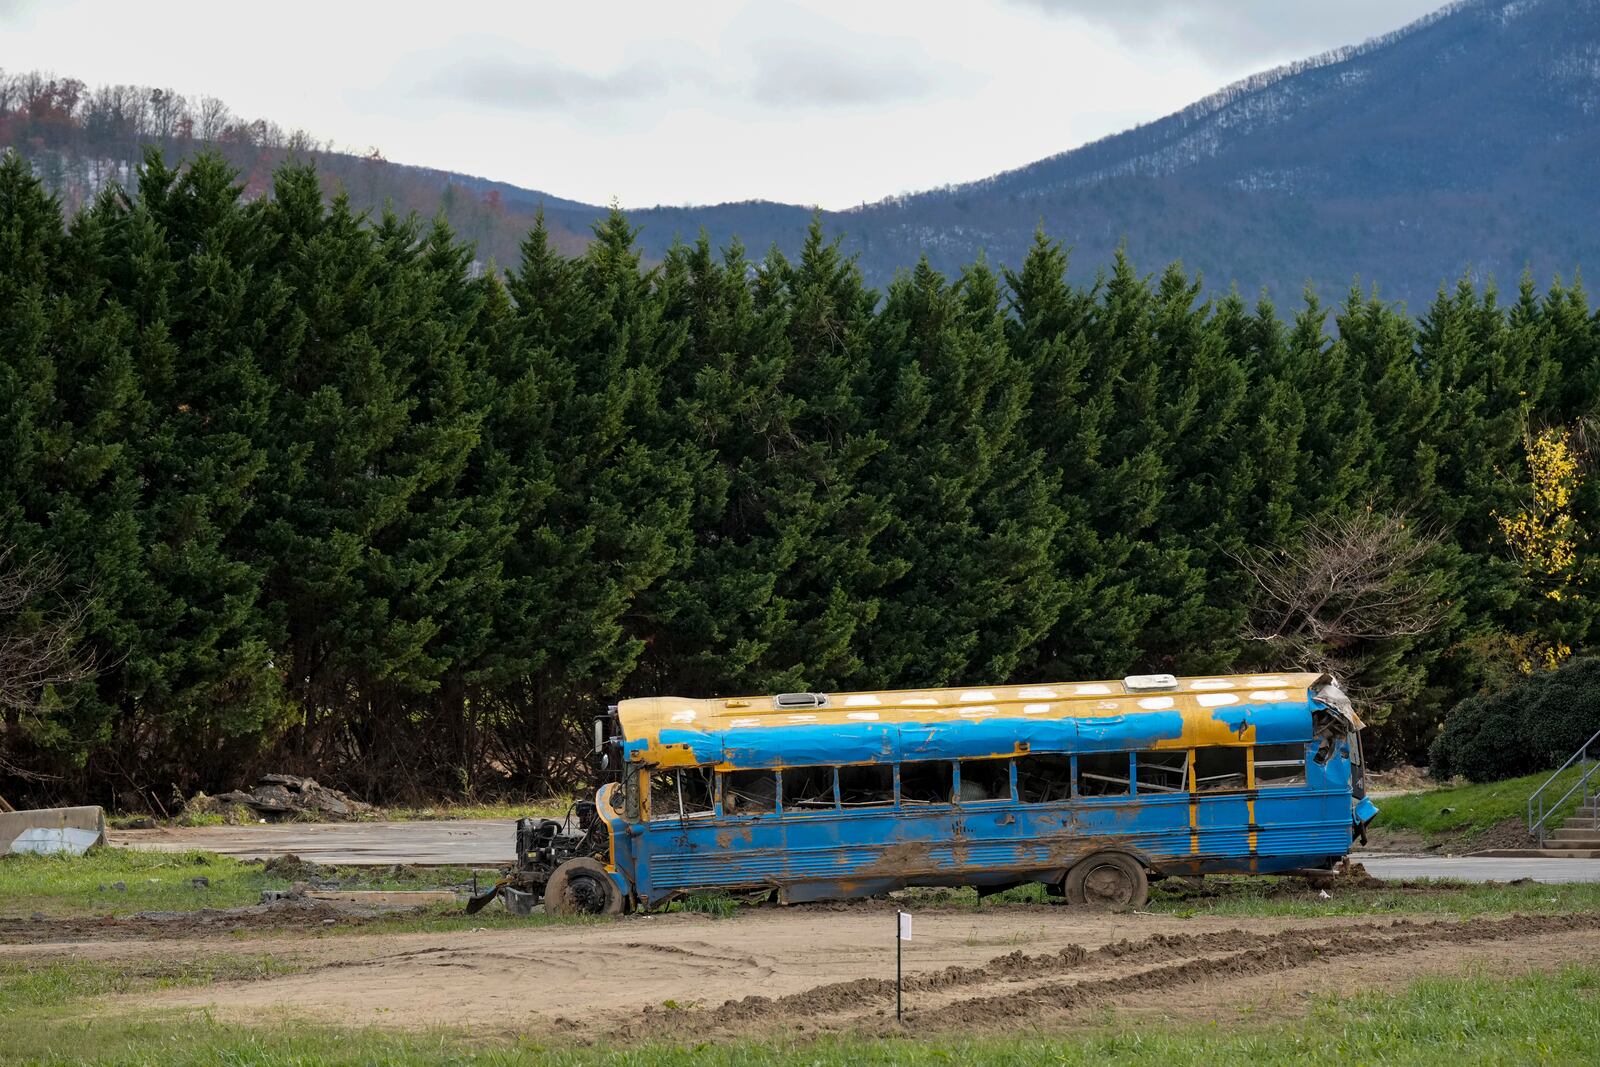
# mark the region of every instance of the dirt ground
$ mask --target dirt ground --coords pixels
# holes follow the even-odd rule
[[[297,974],[107,999],[101,1009],[207,1009],[220,1018],[254,1023],[280,1016],[393,1029],[459,1025],[481,1033],[521,1032],[580,1041],[678,1040],[836,1031],[871,1033],[902,1032],[893,1020],[894,906],[871,904],[742,910],[730,919],[690,914],[632,916],[597,924],[418,933],[354,932],[313,912],[281,914],[281,936],[263,919],[240,941],[231,922],[143,928],[124,923],[15,923],[1,930],[0,960],[80,958],[137,962],[230,953],[271,954],[304,968]],[[1437,920],[1253,919],[1098,913],[1049,905],[1019,905],[980,911],[935,909],[916,913],[914,939],[905,946],[907,1030],[976,1033],[1103,1022],[1110,1011],[1120,1017],[1228,1021],[1302,1014],[1311,994],[1395,987],[1424,974],[1509,973],[1600,957],[1600,914]]]

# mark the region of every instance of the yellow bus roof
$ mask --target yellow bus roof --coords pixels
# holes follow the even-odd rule
[[[1104,681],[1045,683],[1005,686],[973,686],[915,690],[750,696],[698,699],[664,696],[622,700],[617,707],[620,725],[630,748],[653,760],[661,753],[661,733],[737,734],[741,729],[953,722],[1001,718],[1051,719],[1112,717],[1176,711],[1193,720],[1210,722],[1216,711],[1231,705],[1263,705],[1306,700],[1308,691],[1328,676],[1311,672],[1265,673],[1172,678],[1170,685],[1142,687],[1138,677]],[[808,696],[821,699],[815,707],[800,704]]]

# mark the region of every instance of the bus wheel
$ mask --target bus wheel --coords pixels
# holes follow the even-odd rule
[[[1070,904],[1104,908],[1141,907],[1148,902],[1148,879],[1142,864],[1125,853],[1105,852],[1094,854],[1082,860],[1068,872],[1065,882],[1065,894]]]
[[[577,857],[562,863],[551,875],[544,892],[545,913],[552,915],[618,915],[623,909],[622,895],[600,863],[588,857]]]

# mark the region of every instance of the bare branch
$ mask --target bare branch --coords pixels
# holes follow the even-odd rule
[[[1333,519],[1308,528],[1292,543],[1243,552],[1234,557],[1257,591],[1241,636],[1267,648],[1267,658],[1277,666],[1311,668],[1339,675],[1354,698],[1369,705],[1384,705],[1396,696],[1371,671],[1385,643],[1422,636],[1442,625],[1448,611],[1425,574],[1424,559],[1442,540],[1438,532],[1414,528],[1404,516],[1367,512]]]
[[[18,561],[13,546],[0,547],[0,713],[28,713],[37,710],[48,692],[63,689],[93,678],[97,670],[93,656],[78,646],[92,602],[88,596],[67,596],[63,568],[59,562],[40,553]]]

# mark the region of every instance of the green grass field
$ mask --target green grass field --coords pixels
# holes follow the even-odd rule
[[[1148,912],[1177,916],[1296,917],[1306,918],[1391,914],[1416,914],[1465,917],[1492,914],[1550,914],[1600,910],[1600,883],[1526,883],[1518,885],[1430,880],[1383,887],[1335,884],[1327,899],[1297,880],[1262,876],[1211,876],[1197,887],[1175,879],[1152,884]],[[978,911],[1023,903],[1043,903],[1051,900],[1043,886],[1035,883],[980,900],[972,889],[909,890],[900,895],[913,907],[969,908]],[[719,916],[727,912],[702,900],[686,909]]]
[[[407,1035],[371,1030],[350,1031],[280,1023],[249,1026],[221,1023],[200,1012],[180,1018],[109,1014],[93,1010],[91,998],[105,992],[196,982],[206,966],[234,976],[255,964],[243,959],[224,965],[197,963],[184,973],[143,976],[133,981],[98,979],[75,970],[51,991],[60,998],[45,1004],[39,982],[9,983],[0,970],[0,1062],[22,1064],[227,1065],[249,1067],[361,1064],[428,1065],[463,1064],[592,1067],[599,1065],[783,1065],[789,1067],[964,1065],[1083,1065],[1093,1067],[1132,1062],[1178,1065],[1287,1064],[1592,1064],[1600,1041],[1600,966],[1570,967],[1557,973],[1503,979],[1487,975],[1420,981],[1396,995],[1368,994],[1316,1001],[1304,1021],[1261,1025],[1224,1010],[1212,1024],[1101,1026],[1065,1033],[967,1039],[933,1034],[893,1038],[855,1038],[620,1048],[546,1047],[512,1035],[485,1037],[447,1031]]]
[[[606,1049],[576,1044],[545,1047],[515,1033],[353,1031],[271,1019],[250,1025],[222,1022],[201,1011],[159,1016],[106,999],[171,987],[260,979],[296,972],[303,964],[250,948],[254,937],[297,932],[268,926],[185,959],[99,960],[67,956],[0,961],[0,1063],[305,1065],[364,1064],[526,1064],[577,1067],[604,1064],[924,1065],[1164,1063],[1347,1064],[1594,1063],[1600,1044],[1600,965],[1507,980],[1488,974],[1420,982],[1397,995],[1365,995],[1316,1002],[1301,1022],[1261,1023],[1241,1011],[1222,1008],[1214,1025],[1138,1026],[1113,1020],[1067,1033],[1032,1032],[1015,1038],[910,1034],[904,1038],[841,1037]],[[93,915],[251,904],[263,890],[288,883],[258,866],[203,853],[167,854],[101,849],[79,858],[18,856],[0,859],[0,915]],[[1267,878],[1214,878],[1197,887],[1172,880],[1155,885],[1150,910],[1174,916],[1315,917],[1416,913],[1450,915],[1600,911],[1600,885],[1339,885],[1326,901],[1302,884]],[[476,917],[442,906],[420,915],[386,919],[360,927],[302,931],[312,937],[607,921],[611,920],[516,918],[496,906]],[[906,895],[915,907],[983,910],[1035,905],[1047,899],[1041,887],[1025,887],[979,901],[971,890],[922,890]],[[695,898],[677,908],[735,921],[743,909],[722,898]],[[367,888],[418,888],[420,883],[381,874]],[[456,880],[467,872],[427,871],[428,881]],[[126,893],[101,892],[99,885],[124,881]],[[211,881],[205,890],[189,884],[199,874]]]
[[[0,859],[0,917],[24,918],[38,913],[50,918],[136,915],[140,913],[240,907],[257,903],[263,890],[288,888],[292,879],[252,864],[205,852],[163,853],[104,848],[79,857],[8,856]],[[1327,900],[1297,881],[1266,877],[1211,877],[1198,887],[1176,880],[1154,883],[1148,911],[1181,916],[1317,916],[1404,913],[1471,915],[1508,912],[1541,913],[1600,910],[1600,883],[1503,885],[1441,882],[1384,887],[1339,884]],[[390,918],[361,928],[388,932],[493,925],[530,925],[581,920],[510,916],[497,903],[475,916],[464,916],[455,905],[439,905],[420,915]],[[465,868],[426,868],[396,876],[389,868],[328,870],[349,888],[395,890],[437,888],[466,884],[472,873]],[[1042,885],[1028,885],[980,900],[972,889],[910,890],[901,896],[912,906],[980,910],[1052,901]],[[724,918],[738,914],[743,907],[724,895],[700,894],[667,908]],[[202,888],[192,884],[197,876],[208,880]]]
[[[36,913],[48,916],[123,916],[146,912],[238,907],[258,903],[263,890],[288,888],[292,881],[291,875],[273,873],[263,866],[200,851],[173,853],[98,847],[82,857],[19,855],[0,856],[0,917],[25,917]],[[464,868],[426,868],[396,876],[389,868],[357,869],[328,869],[328,876],[361,880],[350,888],[398,890],[446,887],[467,882],[472,873]],[[195,879],[204,877],[206,885],[195,885]]]
[[[1374,824],[1377,829],[1409,830],[1430,837],[1467,834],[1488,829],[1508,819],[1525,819],[1529,796],[1547,780],[1549,772],[1491,783],[1466,785],[1384,798],[1378,802],[1380,813]],[[1563,774],[1547,795],[1552,801],[1578,779],[1578,768],[1573,768]],[[1555,813],[1555,824],[1577,804],[1575,797]]]

